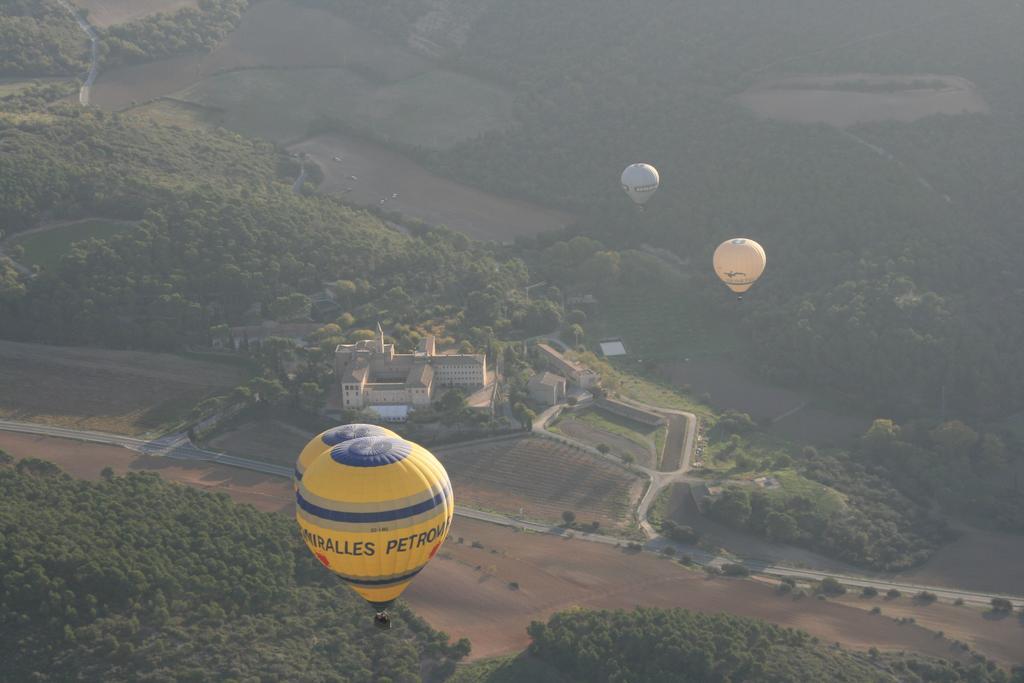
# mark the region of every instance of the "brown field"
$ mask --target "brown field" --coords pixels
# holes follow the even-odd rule
[[[98,27],[106,27],[116,24],[125,23],[159,13],[170,13],[186,7],[195,7],[199,4],[197,0],[73,0],[74,4],[83,9],[88,10],[88,16],[89,22]]]
[[[855,649],[905,650],[952,658],[951,642],[918,625],[899,625],[893,620],[834,602],[776,596],[772,588],[755,582],[705,578],[703,572],[687,571],[677,563],[646,554],[633,555],[609,546],[528,533],[457,517],[450,537],[436,561],[422,574],[404,596],[414,609],[434,626],[456,637],[469,637],[473,644],[473,659],[519,651],[529,643],[525,630],[529,623],[570,607],[630,609],[637,606],[680,607],[708,613],[724,612],[759,618],[785,626],[803,629],[829,643],[838,641]],[[1008,664],[1018,659],[1023,629],[1007,622],[1001,630],[985,628],[977,643],[986,654]],[[950,632],[964,620],[964,612],[945,614],[937,610],[931,623]],[[484,549],[471,548],[472,540],[484,544]],[[519,591],[508,588],[511,581],[519,583]]]
[[[643,489],[643,480],[602,459],[546,439],[525,437],[487,444],[441,447],[433,450],[447,470],[457,493],[458,503],[515,516],[522,507],[524,517],[548,523],[560,523],[562,511],[573,510],[581,524],[596,520],[606,529],[626,530],[633,526],[632,510]]]
[[[520,651],[527,644],[526,625],[567,607],[630,608],[637,606],[681,607],[706,612],[724,612],[760,618],[785,626],[804,629],[826,642],[838,641],[852,648],[913,651],[950,657],[949,640],[938,638],[922,624],[969,642],[985,654],[1007,664],[1019,661],[1024,630],[1012,619],[988,622],[978,611],[941,605],[923,607],[881,602],[885,614],[915,616],[919,625],[899,625],[889,617],[870,615],[860,604],[777,597],[772,588],[760,582],[704,578],[702,573],[685,570],[676,563],[647,554],[631,555],[610,546],[513,530],[457,516],[450,539],[434,563],[423,572],[405,596],[413,608],[436,628],[473,640],[473,659]],[[141,456],[123,449],[49,438],[0,432],[0,448],[18,457],[36,457],[54,462],[75,476],[95,480],[106,465],[120,474],[131,471],[156,471],[169,480],[223,493],[263,510],[291,514],[293,497],[287,480],[204,463],[191,464]],[[508,588],[509,581],[519,582],[520,591]],[[483,550],[470,547],[474,539],[484,545]]]
[[[937,602],[930,605],[922,605],[914,602],[909,596],[894,600],[889,600],[879,597],[872,599],[860,598],[856,592],[852,591],[838,600],[842,604],[869,611],[876,606],[882,610],[882,616],[894,619],[912,617],[918,625],[935,632],[942,631],[948,640],[959,640],[1001,662],[1009,664],[1019,664],[1024,661],[1024,624],[1019,624],[1017,616],[995,618],[992,614],[980,607],[958,606],[943,602]]]
[[[962,537],[944,546],[925,564],[900,577],[914,582],[954,586],[965,589],[988,592],[1019,593],[1024,585],[1024,536],[977,529],[964,528]]]
[[[767,418],[779,420],[771,426],[771,431],[789,439],[822,444],[846,443],[850,438],[862,434],[870,425],[871,419],[837,413],[821,405],[814,398],[792,390],[775,386],[753,378],[741,367],[725,358],[707,358],[681,362],[670,362],[659,365],[659,369],[669,382],[678,387],[688,386],[687,392],[695,395],[710,394],[710,404],[721,409],[732,409],[748,413],[757,421]]]
[[[119,447],[31,435],[0,432],[0,449],[19,459],[32,457],[53,462],[73,476],[90,480],[98,479],[103,468],[110,466],[118,476],[131,472],[156,472],[166,480],[230,495],[237,502],[250,504],[263,511],[293,513],[293,496],[291,483],[285,479],[239,469],[197,461],[191,462],[142,455]]]
[[[92,91],[92,103],[105,109],[116,110],[130,106],[132,101],[143,102],[155,97],[168,95],[215,74],[235,69],[272,66],[285,68],[349,66],[355,63],[372,63],[381,76],[394,79],[407,78],[427,68],[420,57],[391,45],[364,29],[354,26],[336,14],[317,9],[297,6],[282,0],[269,0],[254,5],[244,16],[238,28],[220,45],[209,53],[189,54],[146,64],[116,68],[101,73]],[[109,0],[109,4],[123,4]]]
[[[153,432],[175,426],[199,400],[238,384],[244,377],[239,369],[219,364],[189,360],[166,354],[59,347],[0,341],[0,417],[12,420],[135,435]]]
[[[510,242],[518,235],[526,236],[559,229],[572,222],[568,214],[497,196],[436,176],[411,160],[380,145],[341,135],[323,135],[288,147],[291,152],[304,152],[323,169],[325,178],[319,190],[328,193],[340,193],[345,200],[360,205],[379,206],[380,198],[386,198],[383,208],[434,225],[444,225],[480,240]],[[344,193],[346,187],[352,187],[352,192]],[[350,180],[354,174],[359,180]]]
[[[841,127],[882,120],[912,121],[935,114],[988,113],[988,106],[970,81],[959,77],[930,75],[882,76],[868,74],[844,74],[825,76],[804,76],[769,80],[756,84],[738,96],[737,101],[763,117],[800,123],[825,123]],[[863,92],[837,88],[838,83],[861,81],[871,85],[906,84],[906,89],[889,92]],[[914,88],[914,80],[944,83],[942,87]]]
[[[236,456],[250,458],[278,465],[291,467],[311,436],[296,427],[274,420],[247,423],[231,431],[218,435],[208,443],[211,448]]]

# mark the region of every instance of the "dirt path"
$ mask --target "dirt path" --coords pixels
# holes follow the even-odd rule
[[[80,27],[87,35],[90,42],[90,68],[80,89],[79,99],[81,106],[89,106],[91,90],[98,74],[98,47],[99,37],[95,30],[78,9],[65,0],[59,0],[64,7],[70,12]]]

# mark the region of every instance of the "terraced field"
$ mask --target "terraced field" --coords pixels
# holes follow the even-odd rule
[[[612,464],[577,449],[542,438],[527,436],[521,438],[479,445],[442,447],[434,450],[451,477],[459,504],[515,515],[522,509],[524,517],[552,523],[560,523],[562,511],[572,510],[580,523],[599,522],[603,530],[626,531],[633,527],[632,508],[642,492],[643,484],[639,478]]]

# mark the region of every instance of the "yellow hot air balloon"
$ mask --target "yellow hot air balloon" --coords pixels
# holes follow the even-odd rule
[[[321,563],[344,580],[361,596],[377,609],[377,625],[389,625],[386,610],[434,556],[447,536],[454,515],[454,499],[449,479],[441,463],[426,449],[414,443],[397,438],[366,437],[344,442],[321,455],[306,470],[296,493],[296,517],[304,542]]]
[[[764,249],[756,241],[745,238],[735,238],[723,242],[715,251],[713,258],[714,269],[721,280],[734,292],[740,295],[738,299],[742,300],[742,293],[746,292],[760,277],[764,271],[766,264],[766,255]]]
[[[400,438],[397,434],[386,428],[370,424],[349,424],[332,428],[321,433],[309,441],[297,458],[293,480],[294,490],[298,490],[298,485],[302,478],[305,471],[314,460],[326,451],[335,446],[352,439],[373,436]]]

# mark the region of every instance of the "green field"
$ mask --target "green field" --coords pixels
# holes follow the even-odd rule
[[[601,410],[593,409],[572,415],[575,419],[595,427],[621,436],[641,445],[646,446],[650,444],[655,432],[662,428],[646,431],[641,428],[639,424]]]
[[[175,97],[224,110],[224,125],[243,133],[278,141],[294,141],[306,137],[314,121],[330,118],[350,128],[366,131],[382,140],[431,148],[444,149],[490,130],[505,128],[512,123],[512,96],[500,88],[475,78],[443,70],[428,71],[398,82],[382,84],[350,67],[292,69],[247,69],[218,74],[190,86]]]
[[[17,260],[27,266],[38,266],[43,269],[54,268],[59,262],[61,257],[69,253],[72,244],[78,241],[94,238],[103,239],[123,231],[134,224],[129,222],[106,219],[85,219],[43,231],[32,233],[16,239],[15,244],[24,248],[24,255]]]

